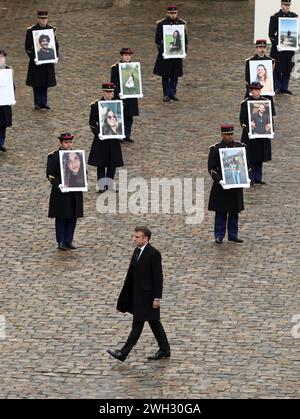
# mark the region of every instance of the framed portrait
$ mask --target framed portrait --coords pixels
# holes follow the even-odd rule
[[[1,69],[0,72],[0,106],[10,106],[15,104],[16,103],[14,90],[13,75],[13,70],[11,69]]]
[[[114,100],[110,101],[98,101],[99,117],[99,124],[100,130],[99,139],[104,140],[110,138],[121,139],[125,138],[124,123],[123,108],[123,104],[122,100]]]
[[[185,33],[185,25],[163,25],[163,55],[162,53],[164,59],[177,58],[186,58]]]
[[[298,51],[299,47],[298,46],[298,18],[279,18],[278,35],[278,43],[277,47],[278,51]]]
[[[224,189],[239,188],[246,188],[250,187],[250,180],[248,174],[248,170],[245,147],[234,147],[232,148],[220,148],[219,151],[223,181],[225,182]]]
[[[85,158],[85,154],[84,150],[60,150],[59,153],[61,175],[61,179],[63,187],[66,192],[70,192],[81,191],[86,192],[88,189],[87,184],[86,165]]]
[[[249,133],[248,135],[250,139],[254,138],[274,138],[273,123],[271,104],[271,100],[248,100],[247,104],[248,108]]]
[[[32,31],[33,37],[33,41],[35,53],[35,61],[36,65],[39,65],[51,63],[57,63],[58,61],[57,53],[56,48],[54,30],[52,29],[45,29],[43,30]]]
[[[274,87],[273,74],[273,64],[272,60],[249,60],[250,83],[255,82],[259,82],[263,87],[261,90],[261,94],[262,96],[266,95],[271,96],[275,95]]]
[[[142,89],[141,74],[141,67],[139,62],[132,62],[128,63],[119,63],[120,90],[120,98],[124,99],[127,98],[139,98],[143,97]]]

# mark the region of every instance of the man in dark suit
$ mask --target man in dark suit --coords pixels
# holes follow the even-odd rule
[[[145,321],[148,321],[152,331],[159,345],[159,349],[154,356],[148,357],[148,360],[157,360],[170,357],[170,346],[165,332],[160,320],[160,302],[162,295],[163,281],[163,277],[160,252],[150,245],[151,231],[146,227],[135,227],[133,238],[136,248],[132,257],[124,284],[117,303],[117,310],[121,312],[128,312],[133,314],[133,318],[132,329],[126,342],[121,350],[107,350],[109,354],[120,361],[124,361],[133,347],[138,341],[143,329]]]

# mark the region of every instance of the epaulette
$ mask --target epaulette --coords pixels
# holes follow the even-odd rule
[[[250,60],[252,60],[250,59],[254,57],[252,56],[250,57],[246,59],[245,58],[245,62]]]
[[[212,148],[217,146],[219,143],[217,143],[212,145],[208,148],[211,149],[212,149]]]
[[[160,23],[164,20],[166,19],[164,18],[162,19],[157,21],[156,24],[159,24]]]
[[[56,150],[54,150],[47,155],[49,156],[54,154]]]
[[[111,68],[116,66],[121,62],[117,62],[111,66]]]
[[[187,25],[187,21],[183,19],[179,19],[186,25]]]
[[[248,98],[245,98],[241,103],[241,104],[247,101]]]
[[[90,103],[90,106],[95,105],[98,100],[97,98],[96,100]]]
[[[33,29],[32,28],[36,25],[32,25],[32,26],[27,27],[27,30]]]

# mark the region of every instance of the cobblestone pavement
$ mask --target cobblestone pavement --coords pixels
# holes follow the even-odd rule
[[[217,247],[213,240],[213,213],[206,212],[201,225],[185,225],[185,214],[100,214],[96,212],[95,169],[89,168],[90,191],[85,195],[85,215],[76,228],[76,242],[81,245],[77,251],[62,253],[56,250],[53,221],[47,218],[50,188],[45,177],[46,156],[57,146],[56,134],[68,130],[77,132],[77,146],[89,151],[92,137],[88,127],[89,102],[98,97],[101,82],[109,79],[110,67],[117,59],[119,47],[130,45],[135,52],[134,59],[142,61],[144,97],[140,102],[141,114],[134,126],[134,144],[123,148],[129,179],[139,175],[150,181],[151,177],[203,177],[205,181],[205,209],[211,184],[206,168],[209,145],[219,141],[219,122],[233,122],[237,128],[237,139],[240,135],[238,124],[239,104],[243,97],[243,62],[253,51],[253,11],[245,2],[181,1],[181,16],[188,19],[190,40],[189,55],[185,62],[185,75],[179,84],[180,103],[162,104],[160,79],[152,75],[156,52],[153,41],[156,20],[163,16],[163,2],[136,1],[130,6],[118,8],[74,10],[65,15],[51,11],[50,23],[58,27],[61,55],[57,70],[58,86],[50,90],[51,112],[39,113],[32,110],[32,91],[25,85],[27,58],[23,50],[25,28],[35,21],[20,14],[1,22],[1,43],[8,51],[8,64],[14,67],[17,93],[13,127],[8,132],[7,153],[0,155],[1,197],[1,249],[0,314],[6,318],[6,340],[0,340],[1,351],[0,396],[30,398],[110,397],[115,398],[164,398],[299,397],[299,341],[292,334],[292,317],[300,313],[299,296],[299,186],[300,182],[299,137],[300,88],[296,80],[290,84],[296,96],[277,98],[276,137],[273,142],[273,161],[265,165],[266,186],[252,188],[245,193],[246,211],[241,214],[240,236],[246,240],[242,246],[227,242]],[[129,332],[132,317],[116,312],[115,306],[132,251],[131,233],[135,224],[148,224],[153,229],[153,245],[162,251],[165,280],[162,319],[172,346],[172,359],[152,364],[146,361],[146,356],[155,351],[155,341],[148,326],[126,362],[121,364],[106,355],[107,348],[119,348]]]

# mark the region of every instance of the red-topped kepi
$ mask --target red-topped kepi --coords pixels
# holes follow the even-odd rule
[[[167,6],[167,11],[170,12],[177,12],[178,10],[177,11],[177,6],[173,4]]]
[[[263,87],[259,82],[253,81],[249,86],[250,89],[262,89]]]
[[[260,47],[261,46],[265,47],[267,46],[267,42],[266,39],[257,39],[256,42],[256,47]]]
[[[62,133],[58,138],[61,142],[65,140],[73,140],[74,136],[70,133]]]
[[[45,10],[37,10],[37,17],[40,18],[47,18],[48,16],[48,11],[44,9]]]
[[[121,48],[120,53],[121,55],[126,54],[131,54],[129,55],[133,54],[133,52],[131,48]]]
[[[102,91],[113,92],[115,88],[115,87],[114,83],[102,83]]]
[[[5,58],[7,55],[7,54],[5,50],[4,49],[0,49],[0,55],[3,55]]]
[[[234,134],[234,126],[231,124],[222,124],[221,127],[221,133],[224,134]]]

